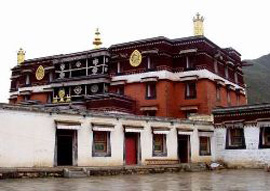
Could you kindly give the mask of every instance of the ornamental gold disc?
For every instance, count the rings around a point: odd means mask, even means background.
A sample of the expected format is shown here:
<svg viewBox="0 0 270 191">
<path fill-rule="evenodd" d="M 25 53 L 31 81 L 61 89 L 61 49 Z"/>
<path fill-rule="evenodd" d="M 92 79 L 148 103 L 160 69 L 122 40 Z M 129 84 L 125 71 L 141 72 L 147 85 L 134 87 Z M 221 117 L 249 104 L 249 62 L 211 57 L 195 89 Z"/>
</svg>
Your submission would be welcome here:
<svg viewBox="0 0 270 191">
<path fill-rule="evenodd" d="M 45 71 L 42 65 L 40 65 L 37 69 L 35 75 L 37 80 L 42 80 L 43 79 L 45 75 Z"/>
<path fill-rule="evenodd" d="M 130 56 L 129 61 L 131 66 L 136 67 L 140 65 L 142 61 L 142 57 L 141 53 L 137 50 L 134 50 Z"/>
</svg>

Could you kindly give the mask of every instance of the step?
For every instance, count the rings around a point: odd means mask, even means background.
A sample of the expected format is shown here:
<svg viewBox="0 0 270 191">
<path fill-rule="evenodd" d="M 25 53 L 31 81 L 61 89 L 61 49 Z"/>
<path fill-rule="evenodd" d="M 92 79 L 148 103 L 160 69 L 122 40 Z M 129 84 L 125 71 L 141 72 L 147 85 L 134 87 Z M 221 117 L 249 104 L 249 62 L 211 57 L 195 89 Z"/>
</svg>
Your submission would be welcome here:
<svg viewBox="0 0 270 191">
<path fill-rule="evenodd" d="M 79 169 L 71 169 L 65 168 L 64 171 L 64 177 L 67 178 L 83 178 L 87 177 L 87 174 L 85 170 L 83 169 L 77 168 Z"/>
</svg>

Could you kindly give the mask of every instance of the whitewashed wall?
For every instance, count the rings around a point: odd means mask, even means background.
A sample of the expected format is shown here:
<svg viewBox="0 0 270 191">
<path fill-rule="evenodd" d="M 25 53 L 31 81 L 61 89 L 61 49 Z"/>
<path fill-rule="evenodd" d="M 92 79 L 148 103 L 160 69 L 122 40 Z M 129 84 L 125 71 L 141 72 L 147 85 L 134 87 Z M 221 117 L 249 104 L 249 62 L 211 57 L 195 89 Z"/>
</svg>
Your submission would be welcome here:
<svg viewBox="0 0 270 191">
<path fill-rule="evenodd" d="M 247 126 L 244 128 L 244 132 L 246 147 L 246 149 L 225 149 L 226 139 L 226 129 L 224 128 L 219 128 L 215 129 L 216 153 L 216 160 L 221 160 L 225 162 L 230 166 L 234 166 L 255 167 L 260 167 L 270 163 L 270 149 L 260 149 L 258 148 L 259 144 L 259 127 L 253 126 Z"/>
<path fill-rule="evenodd" d="M 47 166 L 52 166 L 54 159 L 55 137 L 55 125 L 53 120 L 49 114 L 34 113 L 17 111 L 0 110 L 0 167 L 24 167 Z"/>
<path fill-rule="evenodd" d="M 78 145 L 78 157 L 77 162 L 78 166 L 114 166 L 123 165 L 124 137 L 123 125 L 131 125 L 144 126 L 144 129 L 141 133 L 140 139 L 141 147 L 141 164 L 145 164 L 145 159 L 178 159 L 177 127 L 181 126 L 181 123 L 172 125 L 167 122 L 163 122 L 140 120 L 97 117 L 85 117 L 78 115 L 53 114 L 14 110 L 4 110 L 0 109 L 0 167 L 50 167 L 54 166 L 55 150 L 55 134 L 56 130 L 55 121 L 74 121 L 82 123 L 77 135 Z M 93 135 L 91 123 L 101 123 L 115 124 L 115 126 L 110 136 L 111 146 L 111 157 L 92 157 L 92 151 Z M 167 157 L 152 157 L 152 150 L 153 144 L 151 126 L 169 127 L 171 129 L 166 138 L 167 150 Z M 194 129 L 190 139 L 191 145 L 191 162 L 202 162 L 214 160 L 211 156 L 199 156 L 199 145 L 198 128 L 203 129 L 213 130 L 212 125 L 206 125 L 198 126 L 190 124 L 184 124 L 188 129 Z M 215 152 L 212 144 L 212 154 Z"/>
</svg>

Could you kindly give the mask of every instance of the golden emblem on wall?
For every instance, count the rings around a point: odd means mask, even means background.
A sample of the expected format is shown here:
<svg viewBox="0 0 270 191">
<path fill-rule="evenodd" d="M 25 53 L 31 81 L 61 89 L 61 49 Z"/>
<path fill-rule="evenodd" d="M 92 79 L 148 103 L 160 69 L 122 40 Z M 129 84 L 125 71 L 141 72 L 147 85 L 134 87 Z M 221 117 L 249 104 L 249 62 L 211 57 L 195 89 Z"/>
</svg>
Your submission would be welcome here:
<svg viewBox="0 0 270 191">
<path fill-rule="evenodd" d="M 129 61 L 131 66 L 136 67 L 140 65 L 142 61 L 142 57 L 141 53 L 137 50 L 134 50 L 130 56 Z"/>
<path fill-rule="evenodd" d="M 58 95 L 60 99 L 59 102 L 64 102 L 65 92 L 65 91 L 66 90 L 62 89 L 60 91 L 59 89 Z"/>
<path fill-rule="evenodd" d="M 37 69 L 35 75 L 37 80 L 42 80 L 43 79 L 45 75 L 45 71 L 42 65 L 40 65 Z"/>
</svg>

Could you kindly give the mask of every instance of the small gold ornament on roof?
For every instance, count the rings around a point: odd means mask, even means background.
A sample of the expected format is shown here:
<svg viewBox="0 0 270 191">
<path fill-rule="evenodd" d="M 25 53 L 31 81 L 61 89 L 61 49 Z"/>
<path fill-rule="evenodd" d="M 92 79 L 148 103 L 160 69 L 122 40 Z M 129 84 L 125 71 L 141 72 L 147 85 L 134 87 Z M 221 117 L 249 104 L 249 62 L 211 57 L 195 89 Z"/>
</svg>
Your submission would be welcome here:
<svg viewBox="0 0 270 191">
<path fill-rule="evenodd" d="M 203 26 L 204 18 L 205 17 L 201 16 L 198 12 L 194 18 L 193 16 L 194 30 L 194 34 L 195 36 L 199 36 L 204 35 L 204 28 Z"/>
<path fill-rule="evenodd" d="M 64 99 L 65 95 L 65 91 L 66 90 L 63 89 L 59 90 L 58 94 L 60 99 L 59 102 L 65 102 Z"/>
<path fill-rule="evenodd" d="M 141 53 L 137 50 L 134 50 L 130 56 L 129 61 L 131 66 L 136 67 L 140 65 L 142 61 L 142 57 Z"/>
<path fill-rule="evenodd" d="M 95 37 L 93 43 L 94 47 L 95 45 L 95 49 L 101 48 L 100 47 L 100 46 L 102 43 L 100 36 L 100 33 L 98 28 L 97 28 L 95 33 Z"/>
<path fill-rule="evenodd" d="M 35 75 L 37 80 L 42 80 L 43 79 L 45 75 L 45 71 L 42 65 L 40 65 L 37 69 Z"/>
<path fill-rule="evenodd" d="M 20 64 L 24 62 L 25 58 L 25 52 L 21 47 L 17 53 L 17 63 Z"/>
</svg>

